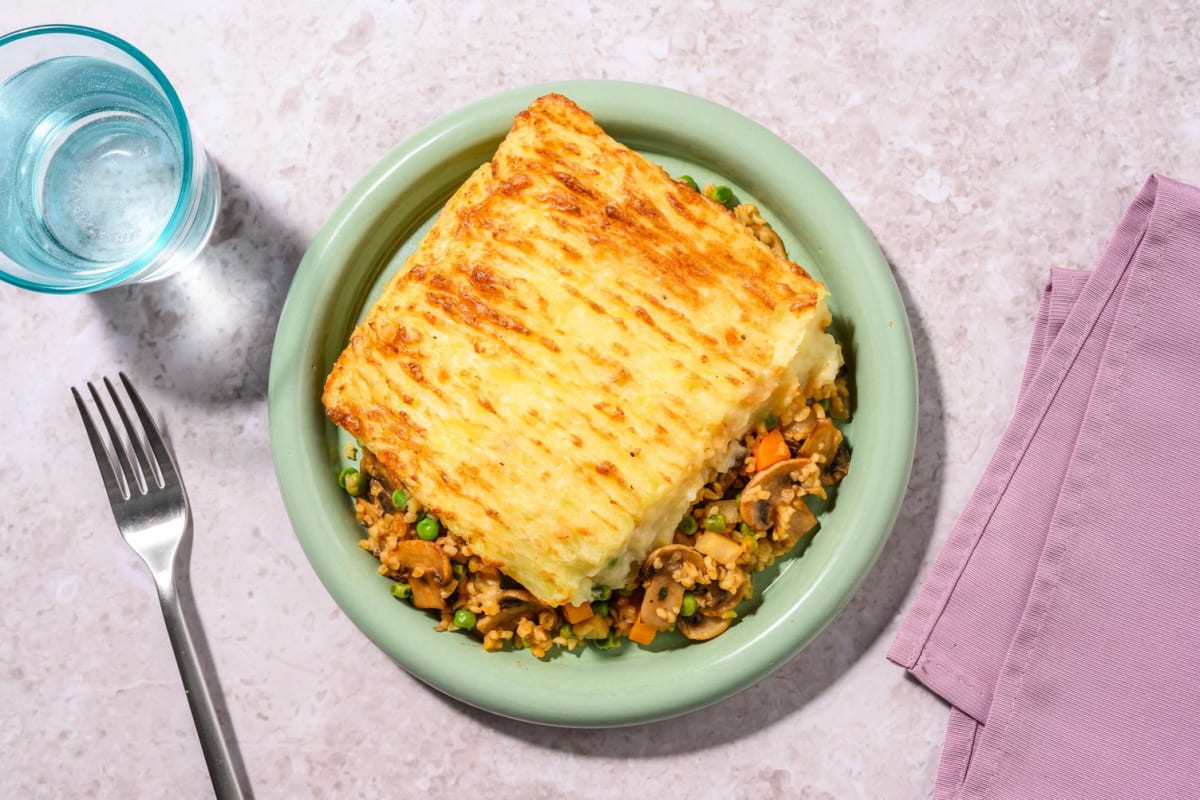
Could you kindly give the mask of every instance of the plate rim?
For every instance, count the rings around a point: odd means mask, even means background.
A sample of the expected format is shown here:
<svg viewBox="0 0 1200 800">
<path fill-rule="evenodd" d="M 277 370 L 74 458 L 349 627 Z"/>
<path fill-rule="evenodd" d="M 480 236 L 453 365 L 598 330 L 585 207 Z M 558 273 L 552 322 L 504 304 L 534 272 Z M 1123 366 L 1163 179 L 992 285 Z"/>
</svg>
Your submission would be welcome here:
<svg viewBox="0 0 1200 800">
<path fill-rule="evenodd" d="M 890 536 L 906 490 L 915 448 L 917 412 L 916 360 L 907 314 L 890 268 L 873 235 L 840 191 L 803 155 L 780 137 L 734 110 L 680 91 L 648 84 L 593 80 L 544 83 L 511 90 L 475 102 L 445 115 L 393 148 L 358 180 L 328 216 L 301 261 L 280 314 L 271 360 L 268 390 L 269 434 L 276 477 L 293 530 L 310 564 L 337 605 L 367 637 L 414 677 L 457 699 L 493 713 L 537 723 L 578 727 L 604 727 L 642 723 L 687 713 L 726 698 L 765 677 L 807 646 L 840 612 L 857 591 Z M 534 694 L 509 686 L 480 685 L 468 670 L 441 671 L 437 658 L 421 648 L 406 649 L 396 640 L 397 630 L 381 625 L 376 601 L 363 601 L 368 592 L 352 589 L 330 556 L 332 550 L 312 529 L 331 512 L 313 493 L 291 478 L 315 453 L 296 433 L 297 419 L 332 425 L 319 413 L 323 368 L 316 356 L 331 331 L 313 329 L 311 311 L 334 300 L 350 305 L 320 268 L 331 252 L 361 243 L 379 209 L 371 206 L 423 168 L 428 170 L 469 146 L 462 138 L 472 131 L 502 140 L 515 114 L 537 97 L 550 92 L 566 94 L 606 125 L 606 118 L 628 120 L 627 131 L 636 131 L 640 123 L 648 134 L 668 124 L 666 116 L 685 112 L 751 142 L 760 159 L 780 159 L 781 168 L 804 178 L 806 191 L 819 193 L 821 202 L 840 223 L 889 315 L 891 362 L 896 392 L 892 405 L 892 448 L 887 451 L 889 485 L 879 487 L 875 539 L 845 554 L 851 561 L 839 573 L 853 572 L 852 579 L 830 578 L 827 568 L 784 616 L 716 660 L 725 667 L 710 685 L 654 696 L 638 686 L 573 698 L 568 708 L 544 708 L 529 703 Z M 680 662 L 713 661 L 690 653 L 715 646 L 718 641 L 680 651 Z M 691 147 L 705 138 L 699 124 L 682 137 Z M 528 661 L 516 674 L 544 665 L 527 653 L 518 653 Z M 792 619 L 801 601 L 806 602 L 807 625 Z M 735 658 L 753 646 L 759 658 Z M 620 140 L 637 139 L 633 132 Z"/>
</svg>

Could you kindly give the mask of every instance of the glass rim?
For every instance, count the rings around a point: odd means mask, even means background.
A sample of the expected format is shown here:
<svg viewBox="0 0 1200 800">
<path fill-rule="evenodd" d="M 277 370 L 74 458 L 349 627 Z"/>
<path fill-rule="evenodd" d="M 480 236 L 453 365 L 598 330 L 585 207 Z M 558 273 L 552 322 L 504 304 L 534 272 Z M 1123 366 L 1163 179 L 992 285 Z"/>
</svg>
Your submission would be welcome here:
<svg viewBox="0 0 1200 800">
<path fill-rule="evenodd" d="M 70 294 L 107 288 L 121 283 L 140 272 L 153 263 L 174 237 L 182 221 L 190 215 L 195 166 L 194 144 L 188 119 L 177 92 L 163 71 L 138 48 L 116 35 L 88 26 L 57 23 L 25 27 L 0 36 L 0 48 L 24 39 L 47 35 L 75 36 L 100 42 L 121 51 L 133 59 L 148 72 L 164 95 L 173 113 L 179 131 L 183 162 L 180 187 L 172 214 L 155 240 L 139 257 L 115 272 L 95 281 L 62 286 L 27 280 L 8 273 L 2 269 L 2 261 L 10 258 L 0 252 L 0 280 L 24 288 L 44 293 Z"/>
</svg>

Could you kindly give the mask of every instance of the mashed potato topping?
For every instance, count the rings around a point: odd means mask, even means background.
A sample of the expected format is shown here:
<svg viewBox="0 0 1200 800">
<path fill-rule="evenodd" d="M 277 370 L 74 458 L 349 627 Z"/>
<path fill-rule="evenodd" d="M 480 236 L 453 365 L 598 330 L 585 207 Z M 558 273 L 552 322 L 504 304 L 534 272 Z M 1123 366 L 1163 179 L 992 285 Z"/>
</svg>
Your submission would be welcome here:
<svg viewBox="0 0 1200 800">
<path fill-rule="evenodd" d="M 549 94 L 522 112 L 492 160 L 478 169 L 448 202 L 434 225 L 358 326 L 327 379 L 323 398 L 329 417 L 352 434 L 364 451 L 359 473 L 344 478 L 369 533 L 364 543 L 415 606 L 439 610 L 442 627 L 474 628 L 491 648 L 511 639 L 542 654 L 554 642 L 648 640 L 670 627 L 698 640 L 721 633 L 750 589 L 749 573 L 810 534 L 816 522 L 803 500 L 844 475 L 847 453 L 830 418 L 847 410 L 840 348 L 826 330 L 831 321 L 824 286 L 787 258 L 782 242 L 753 205 L 738 205 L 730 189 L 672 180 L 663 170 L 609 137 L 586 112 L 564 97 Z"/>
</svg>

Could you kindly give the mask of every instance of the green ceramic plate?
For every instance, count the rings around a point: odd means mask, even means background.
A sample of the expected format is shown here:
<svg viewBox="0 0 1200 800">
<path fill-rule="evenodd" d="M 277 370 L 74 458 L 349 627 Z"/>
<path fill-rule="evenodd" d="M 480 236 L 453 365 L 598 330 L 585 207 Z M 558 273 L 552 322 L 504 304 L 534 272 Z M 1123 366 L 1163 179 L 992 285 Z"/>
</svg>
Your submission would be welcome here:
<svg viewBox="0 0 1200 800">
<path fill-rule="evenodd" d="M 914 354 L 904 308 L 887 264 L 873 238 L 843 196 L 808 160 L 767 130 L 724 107 L 672 90 L 629 83 L 587 81 L 542 85 L 505 93 L 451 114 L 393 150 L 355 186 L 324 225 L 300 265 L 279 323 L 270 372 L 270 434 L 278 479 L 293 526 L 315 570 L 340 607 L 378 645 L 419 679 L 472 705 L 515 718 L 568 726 L 607 726 L 637 723 L 680 714 L 718 701 L 766 676 L 813 640 L 847 603 L 880 551 L 893 524 L 905 490 L 914 447 L 916 406 Z M 517 112 L 548 91 L 560 91 L 591 112 L 609 133 L 674 173 L 730 185 L 743 200 L 757 203 L 783 238 L 792 257 L 829 285 L 838 333 L 852 367 L 857 408 L 845 434 L 853 448 L 852 469 L 808 550 L 755 581 L 759 596 L 726 633 L 711 642 L 690 645 L 661 636 L 652 650 L 629 644 L 610 654 L 585 647 L 541 661 L 526 652 L 487 653 L 466 634 L 435 633 L 431 617 L 391 598 L 388 580 L 376 574 L 377 561 L 355 545 L 361 536 L 349 502 L 334 480 L 342 464 L 343 434 L 325 420 L 319 398 L 324 378 L 365 308 L 416 244 L 444 202 L 476 166 L 489 160 Z"/>
</svg>

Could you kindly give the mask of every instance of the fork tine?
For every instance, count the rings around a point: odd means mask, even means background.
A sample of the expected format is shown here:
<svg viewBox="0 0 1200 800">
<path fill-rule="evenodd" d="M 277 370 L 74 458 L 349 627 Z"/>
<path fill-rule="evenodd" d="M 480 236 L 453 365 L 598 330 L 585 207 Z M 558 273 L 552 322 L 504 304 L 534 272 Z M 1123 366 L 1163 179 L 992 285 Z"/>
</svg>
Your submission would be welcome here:
<svg viewBox="0 0 1200 800">
<path fill-rule="evenodd" d="M 121 474 L 128 497 L 136 493 L 145 493 L 144 484 L 139 480 L 139 476 L 130 460 L 129 455 L 114 425 L 106 407 L 98 391 L 92 383 L 88 381 L 87 386 L 91 394 L 108 435 L 111 448 L 116 455 L 121 468 Z"/>
<path fill-rule="evenodd" d="M 134 406 L 135 411 L 141 422 L 146 440 L 154 454 L 153 458 L 163 482 L 163 486 L 174 484 L 181 484 L 174 461 L 143 401 L 131 382 L 124 372 L 120 372 L 119 377 L 127 392 Z"/>
<path fill-rule="evenodd" d="M 141 436 L 139 436 L 112 383 L 108 377 L 104 377 L 103 381 L 113 401 L 114 405 L 127 433 L 130 444 L 129 453 L 131 459 L 137 462 L 138 469 L 145 480 L 145 484 L 148 490 L 152 481 L 161 489 L 164 485 L 159 470 L 148 452 Z"/>
<path fill-rule="evenodd" d="M 76 403 L 84 425 L 100 471 L 106 492 L 111 500 L 118 497 L 124 500 L 129 499 L 130 495 L 117 474 L 111 456 L 104 443 L 80 393 L 72 386 L 71 391 Z"/>
</svg>

